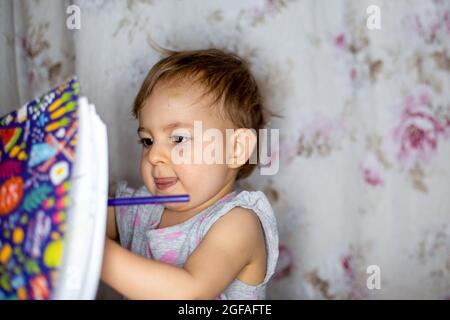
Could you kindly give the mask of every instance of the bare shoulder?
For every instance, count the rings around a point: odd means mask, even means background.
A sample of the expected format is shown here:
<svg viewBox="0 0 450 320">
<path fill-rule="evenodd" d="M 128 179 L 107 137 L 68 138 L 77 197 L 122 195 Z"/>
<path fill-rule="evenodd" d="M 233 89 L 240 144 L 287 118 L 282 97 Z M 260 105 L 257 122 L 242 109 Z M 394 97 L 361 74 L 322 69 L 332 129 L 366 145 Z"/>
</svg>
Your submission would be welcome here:
<svg viewBox="0 0 450 320">
<path fill-rule="evenodd" d="M 197 296 L 207 299 L 214 297 L 227 288 L 232 281 L 237 277 L 249 284 L 261 282 L 264 276 L 265 270 L 264 271 L 265 262 L 260 249 L 264 250 L 264 244 L 262 228 L 260 224 L 259 219 L 253 211 L 240 207 L 235 207 L 217 220 L 208 231 L 203 239 L 195 250 L 187 260 L 184 267 L 192 276 L 195 279 L 198 292 Z"/>
<path fill-rule="evenodd" d="M 246 255 L 248 259 L 247 263 L 251 262 L 254 258 L 255 251 L 254 249 L 264 242 L 264 235 L 260 220 L 257 215 L 253 210 L 241 207 L 235 207 L 216 221 L 209 231 L 210 236 L 221 240 L 222 241 L 227 242 L 239 250 Z"/>
<path fill-rule="evenodd" d="M 234 224 L 240 229 L 246 230 L 249 233 L 254 235 L 261 231 L 262 231 L 260 221 L 257 215 L 253 210 L 241 207 L 235 207 L 231 210 L 221 218 L 228 222 L 226 223 Z"/>
<path fill-rule="evenodd" d="M 226 226 L 236 228 L 235 230 L 247 231 L 246 232 L 249 236 L 253 236 L 257 234 L 262 231 L 260 221 L 257 215 L 253 210 L 241 207 L 233 207 L 228 213 L 223 216 L 217 221 L 218 225 Z"/>
</svg>

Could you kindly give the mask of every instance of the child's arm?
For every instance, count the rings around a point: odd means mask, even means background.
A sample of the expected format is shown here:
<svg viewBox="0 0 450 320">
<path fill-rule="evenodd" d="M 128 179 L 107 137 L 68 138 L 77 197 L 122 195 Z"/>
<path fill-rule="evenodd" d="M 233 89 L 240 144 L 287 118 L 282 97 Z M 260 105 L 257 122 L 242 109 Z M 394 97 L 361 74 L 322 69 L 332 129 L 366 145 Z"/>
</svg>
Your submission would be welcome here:
<svg viewBox="0 0 450 320">
<path fill-rule="evenodd" d="M 118 235 L 116 222 L 115 219 L 115 208 L 113 207 L 108 207 L 107 210 L 107 235 L 109 239 L 116 240 L 118 239 Z"/>
<path fill-rule="evenodd" d="M 188 259 L 183 268 L 174 266 L 137 255 L 121 247 L 112 241 L 106 240 L 102 272 L 102 279 L 112 287 L 129 298 L 134 299 L 212 299 L 222 292 L 237 276 L 244 267 L 252 260 L 254 249 L 259 241 L 264 241 L 263 233 L 258 217 L 250 210 L 235 206 L 230 212 L 219 219 L 210 229 L 200 244 Z"/>
</svg>

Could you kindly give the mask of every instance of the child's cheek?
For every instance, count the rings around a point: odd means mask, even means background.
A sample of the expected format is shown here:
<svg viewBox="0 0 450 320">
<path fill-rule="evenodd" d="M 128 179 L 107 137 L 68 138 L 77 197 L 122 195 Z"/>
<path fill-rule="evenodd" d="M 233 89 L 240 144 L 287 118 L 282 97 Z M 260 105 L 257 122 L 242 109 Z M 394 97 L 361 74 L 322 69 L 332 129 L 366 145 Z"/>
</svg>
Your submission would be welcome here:
<svg viewBox="0 0 450 320">
<path fill-rule="evenodd" d="M 142 157 L 140 164 L 140 171 L 141 177 L 145 185 L 149 191 L 153 194 L 156 192 L 154 183 L 153 179 L 151 175 L 151 167 L 149 163 L 143 158 Z"/>
</svg>

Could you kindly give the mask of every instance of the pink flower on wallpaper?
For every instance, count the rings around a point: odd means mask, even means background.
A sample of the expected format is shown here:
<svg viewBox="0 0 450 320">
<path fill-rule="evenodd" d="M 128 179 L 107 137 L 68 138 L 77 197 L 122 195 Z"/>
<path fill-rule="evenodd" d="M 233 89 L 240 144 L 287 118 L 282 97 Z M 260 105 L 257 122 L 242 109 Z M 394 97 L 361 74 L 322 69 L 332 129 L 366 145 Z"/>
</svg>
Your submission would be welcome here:
<svg viewBox="0 0 450 320">
<path fill-rule="evenodd" d="M 274 0 L 265 0 L 263 6 L 261 7 L 257 7 L 253 8 L 252 12 L 253 18 L 255 21 L 259 21 L 263 19 L 263 18 L 268 15 L 272 15 L 277 12 L 276 7 L 277 3 L 274 2 Z"/>
<path fill-rule="evenodd" d="M 362 172 L 362 175 L 366 183 L 372 186 L 384 186 L 383 169 L 382 165 L 373 152 L 368 152 L 364 158 L 360 168 Z"/>
<path fill-rule="evenodd" d="M 282 161 L 282 163 L 287 164 L 295 158 L 297 153 L 297 142 L 295 138 L 289 137 L 285 137 L 281 136 L 280 139 L 280 148 L 279 153 L 280 161 Z"/>
<path fill-rule="evenodd" d="M 432 37 L 439 29 L 440 27 L 440 23 L 436 21 L 429 25 L 424 25 L 419 16 L 416 15 L 414 20 L 414 24 L 415 30 L 419 36 L 423 38 L 428 39 Z"/>
<path fill-rule="evenodd" d="M 355 267 L 355 263 L 354 258 L 352 254 L 346 254 L 341 260 L 341 264 L 344 271 L 345 277 L 350 287 L 349 290 L 349 297 L 352 299 L 360 299 L 364 297 L 364 292 L 360 286 L 359 286 L 356 278 Z"/>
<path fill-rule="evenodd" d="M 448 138 L 448 129 L 450 129 L 450 119 L 442 120 L 436 117 L 430 107 L 430 96 L 426 91 L 416 96 L 410 95 L 405 98 L 403 104 L 403 108 L 399 125 L 394 130 L 393 135 L 397 151 L 396 155 L 398 160 L 405 166 L 409 168 L 417 162 L 424 164 L 428 163 L 432 155 L 437 151 L 438 141 L 442 138 Z"/>
<path fill-rule="evenodd" d="M 308 140 L 319 139 L 317 142 L 318 144 L 328 141 L 332 144 L 340 139 L 342 135 L 346 129 L 346 123 L 347 119 L 340 117 L 335 117 L 328 115 L 320 113 L 314 113 L 309 123 L 300 126 L 301 128 L 300 133 Z M 320 138 L 317 137 L 318 134 Z"/>
<path fill-rule="evenodd" d="M 343 50 L 345 49 L 347 45 L 345 35 L 342 33 L 338 35 L 334 38 L 334 45 L 339 49 Z"/>
<path fill-rule="evenodd" d="M 404 24 L 406 28 L 411 29 L 421 38 L 427 41 L 432 41 L 438 36 L 445 37 L 445 33 L 450 33 L 450 10 L 447 10 L 440 12 L 423 10 L 420 15 L 409 15 L 404 18 Z"/>
<path fill-rule="evenodd" d="M 353 279 L 354 277 L 354 273 L 352 265 L 352 257 L 351 255 L 347 255 L 343 257 L 341 263 L 346 275 L 349 279 Z"/>
<path fill-rule="evenodd" d="M 450 11 L 446 11 L 444 14 L 444 18 L 443 18 L 446 29 L 446 32 L 449 33 L 450 33 Z"/>
<path fill-rule="evenodd" d="M 278 261 L 275 272 L 273 276 L 274 281 L 275 280 L 279 280 L 285 277 L 287 277 L 291 274 L 293 266 L 293 255 L 291 250 L 287 245 L 281 244 L 279 246 L 279 256 Z"/>
<path fill-rule="evenodd" d="M 350 72 L 350 78 L 352 81 L 356 81 L 357 79 L 358 74 L 356 69 L 354 68 L 352 68 Z"/>
</svg>

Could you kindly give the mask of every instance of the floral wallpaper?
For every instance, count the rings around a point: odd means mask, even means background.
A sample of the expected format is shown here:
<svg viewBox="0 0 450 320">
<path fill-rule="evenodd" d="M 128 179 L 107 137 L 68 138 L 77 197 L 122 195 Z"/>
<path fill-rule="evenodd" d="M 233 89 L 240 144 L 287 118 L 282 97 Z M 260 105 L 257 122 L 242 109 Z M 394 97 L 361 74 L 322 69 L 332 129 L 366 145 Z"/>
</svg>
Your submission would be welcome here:
<svg viewBox="0 0 450 320">
<path fill-rule="evenodd" d="M 280 256 L 275 277 L 268 287 L 267 298 L 275 299 L 450 299 L 450 1 L 442 0 L 357 1 L 269 0 L 237 1 L 85 0 L 64 1 L 38 0 L 0 2 L 0 104 L 3 112 L 10 111 L 74 73 L 78 75 L 82 93 L 89 97 L 108 126 L 109 136 L 111 182 L 127 178 L 135 186 L 141 184 L 138 169 L 138 145 L 131 147 L 127 142 L 134 137 L 136 125 L 130 116 L 129 109 L 139 86 L 147 71 L 160 57 L 151 47 L 152 42 L 174 49 L 193 49 L 213 46 L 233 51 L 248 59 L 259 82 L 268 108 L 282 116 L 271 119 L 270 127 L 280 129 L 280 144 L 270 157 L 279 157 L 280 169 L 276 175 L 262 176 L 257 172 L 241 184 L 245 188 L 264 191 L 273 205 L 278 220 L 280 235 Z M 78 5 L 81 15 L 81 29 L 73 30 L 66 29 L 66 7 L 71 4 Z M 370 30 L 366 25 L 368 5 L 378 5 L 381 16 L 381 29 Z M 379 269 L 379 289 L 369 287 L 371 265 Z"/>
</svg>

